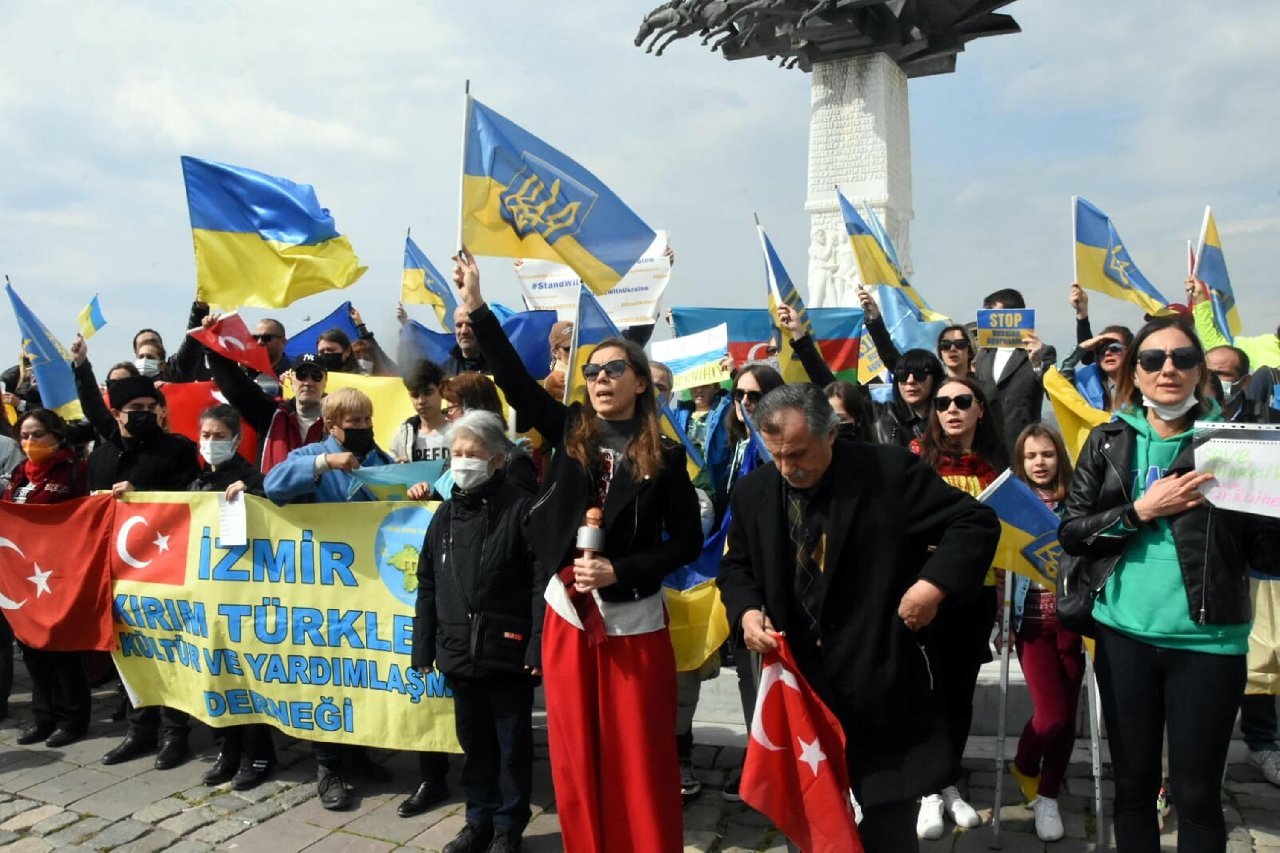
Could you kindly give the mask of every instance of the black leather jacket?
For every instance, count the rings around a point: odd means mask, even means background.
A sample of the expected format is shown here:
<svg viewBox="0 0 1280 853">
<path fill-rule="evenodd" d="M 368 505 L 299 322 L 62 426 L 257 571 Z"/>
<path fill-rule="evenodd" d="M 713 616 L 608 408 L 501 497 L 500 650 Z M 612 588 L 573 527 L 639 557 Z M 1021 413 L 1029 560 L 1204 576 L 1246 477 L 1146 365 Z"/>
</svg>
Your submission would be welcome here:
<svg viewBox="0 0 1280 853">
<path fill-rule="evenodd" d="M 1250 567 L 1269 574 L 1280 574 L 1280 520 L 1218 509 L 1207 503 L 1168 518 L 1173 535 L 1186 591 L 1190 618 L 1198 624 L 1235 624 L 1251 621 L 1251 612 L 1247 571 Z M 1137 441 L 1135 428 L 1119 419 L 1094 428 L 1081 451 L 1070 490 L 1064 504 L 1059 536 L 1064 552 L 1087 559 L 1079 579 L 1097 591 L 1101 590 L 1137 531 L 1118 527 L 1109 536 L 1102 533 L 1115 527 L 1127 509 L 1132 506 L 1133 459 Z M 1168 473 L 1184 473 L 1194 468 L 1193 450 L 1190 446 L 1175 460 Z"/>
</svg>

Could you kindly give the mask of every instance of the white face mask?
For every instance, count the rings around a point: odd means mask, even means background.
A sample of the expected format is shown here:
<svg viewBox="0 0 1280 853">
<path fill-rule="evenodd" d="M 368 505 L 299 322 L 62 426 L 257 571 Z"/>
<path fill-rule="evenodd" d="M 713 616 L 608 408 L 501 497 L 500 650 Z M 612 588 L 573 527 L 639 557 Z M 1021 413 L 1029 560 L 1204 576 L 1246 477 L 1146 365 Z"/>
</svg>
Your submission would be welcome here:
<svg viewBox="0 0 1280 853">
<path fill-rule="evenodd" d="M 367 375 L 372 374 L 374 367 L 373 361 L 366 359 L 357 359 L 358 366 L 362 374 Z"/>
<path fill-rule="evenodd" d="M 235 455 L 239 443 L 239 439 L 201 439 L 199 444 L 201 455 L 215 468 L 230 460 Z"/>
<path fill-rule="evenodd" d="M 135 366 L 142 376 L 151 377 L 158 375 L 160 364 L 158 360 L 150 357 L 140 357 L 135 359 Z"/>
<path fill-rule="evenodd" d="M 1230 399 L 1238 384 L 1237 381 L 1226 380 L 1220 378 L 1220 383 L 1222 387 L 1222 395 L 1224 401 Z"/>
<path fill-rule="evenodd" d="M 1157 403 L 1143 394 L 1143 403 L 1148 409 L 1153 410 L 1160 419 L 1166 421 L 1177 421 L 1198 405 L 1198 401 L 1193 393 L 1180 403 L 1165 406 Z"/>
<path fill-rule="evenodd" d="M 491 478 L 492 474 L 489 470 L 489 459 L 484 459 L 453 456 L 450 461 L 450 468 L 455 484 L 461 489 L 468 492 L 473 491 Z"/>
</svg>

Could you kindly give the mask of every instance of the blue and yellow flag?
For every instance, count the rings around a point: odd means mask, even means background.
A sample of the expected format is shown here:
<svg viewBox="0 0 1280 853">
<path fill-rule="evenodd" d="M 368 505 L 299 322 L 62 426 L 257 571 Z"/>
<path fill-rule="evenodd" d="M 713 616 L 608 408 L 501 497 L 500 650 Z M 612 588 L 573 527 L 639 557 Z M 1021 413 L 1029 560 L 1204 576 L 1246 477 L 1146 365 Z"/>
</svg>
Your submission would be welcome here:
<svg viewBox="0 0 1280 853">
<path fill-rule="evenodd" d="M 1212 303 L 1215 322 L 1224 338 L 1234 343 L 1234 336 L 1239 333 L 1241 327 L 1239 314 L 1228 274 L 1220 237 L 1210 206 L 1206 208 L 1192 277 L 1206 285 Z"/>
<path fill-rule="evenodd" d="M 1007 469 L 977 498 L 997 512 L 1001 525 L 1001 534 L 994 561 L 994 566 L 1021 574 L 1050 589 L 1055 589 L 1062 550 L 1058 537 L 1059 519 L 1031 489 L 1026 483 L 1014 476 L 1011 470 Z"/>
<path fill-rule="evenodd" d="M 594 293 L 602 294 L 613 288 L 652 244 L 657 234 L 602 182 L 580 164 L 476 100 L 469 98 L 464 164 L 462 226 L 463 243 L 476 255 L 541 259 L 567 264 Z"/>
<path fill-rule="evenodd" d="M 1149 314 L 1164 313 L 1169 302 L 1141 272 L 1132 259 L 1108 216 L 1083 198 L 1077 196 L 1073 198 L 1076 280 L 1082 287 L 1136 304 Z"/>
<path fill-rule="evenodd" d="M 447 330 L 453 330 L 453 316 L 458 305 L 452 284 L 438 271 L 412 239 L 406 234 L 403 266 L 401 303 L 406 304 L 427 304 L 432 306 L 443 328 Z"/>
<path fill-rule="evenodd" d="M 41 396 L 43 406 L 55 412 L 67 420 L 80 419 L 83 415 L 78 396 L 69 353 L 57 340 L 19 297 L 10 285 L 5 285 L 18 324 L 22 345 L 22 350 L 29 358 Z"/>
<path fill-rule="evenodd" d="M 566 377 L 565 404 L 586 399 L 586 381 L 582 374 L 582 367 L 588 362 L 595 345 L 606 339 L 620 336 L 619 331 L 592 292 L 584 284 L 580 286 L 576 318 L 574 324 L 572 345 Z"/>
<path fill-rule="evenodd" d="M 669 630 L 676 657 L 677 672 L 696 671 L 727 639 L 729 632 L 726 612 L 715 580 L 724 551 L 731 515 L 729 510 L 718 529 L 705 539 L 701 554 L 695 561 L 669 574 L 663 581 L 669 616 Z"/>
<path fill-rule="evenodd" d="M 1112 419 L 1112 414 L 1093 406 L 1077 387 L 1070 382 L 1054 366 L 1050 366 L 1043 375 L 1043 383 L 1071 461 L 1075 463 L 1086 439 L 1093 428 Z"/>
<path fill-rule="evenodd" d="M 195 248 L 198 299 L 225 308 L 241 306 L 283 307 L 312 294 L 350 286 L 365 272 L 346 237 L 338 233 L 333 217 L 319 203 L 313 187 L 245 168 L 183 156 L 182 162 Z"/>
<path fill-rule="evenodd" d="M 777 308 L 781 303 L 790 306 L 802 325 L 806 335 L 814 337 L 814 328 L 804 303 L 761 225 L 757 225 L 765 260 L 769 314 L 779 342 L 779 363 L 783 377 L 789 383 L 803 383 L 810 380 L 799 360 L 792 357 L 790 332 L 782 327 L 777 318 Z"/>
<path fill-rule="evenodd" d="M 81 336 L 86 340 L 90 339 L 96 332 L 106 325 L 106 321 L 102 313 L 99 301 L 99 297 L 96 293 L 91 300 L 79 313 L 77 318 Z"/>
<path fill-rule="evenodd" d="M 685 447 L 687 471 L 691 482 L 697 480 L 703 473 L 705 463 L 703 455 L 685 432 L 675 422 L 668 407 L 660 405 L 658 414 L 660 427 L 663 434 L 672 440 L 680 442 Z"/>
<path fill-rule="evenodd" d="M 890 255 L 892 245 L 882 243 L 881 239 L 860 215 L 852 204 L 837 188 L 836 192 L 848 236 L 861 281 L 865 286 L 884 285 L 900 290 L 907 298 L 917 319 L 940 320 L 946 318 L 931 309 L 923 298 L 905 277 Z M 883 240 L 889 240 L 886 231 Z"/>
</svg>

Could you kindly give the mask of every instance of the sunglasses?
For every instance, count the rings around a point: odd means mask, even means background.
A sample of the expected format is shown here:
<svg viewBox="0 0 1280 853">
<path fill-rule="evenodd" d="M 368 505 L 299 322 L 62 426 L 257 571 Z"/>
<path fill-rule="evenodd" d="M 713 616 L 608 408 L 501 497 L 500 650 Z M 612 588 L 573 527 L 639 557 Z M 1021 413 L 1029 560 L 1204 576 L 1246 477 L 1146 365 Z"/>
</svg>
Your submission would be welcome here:
<svg viewBox="0 0 1280 853">
<path fill-rule="evenodd" d="M 968 393 L 954 396 L 955 397 L 943 396 L 934 397 L 933 403 L 935 411 L 940 413 L 948 410 L 953 402 L 959 410 L 963 411 L 970 410 L 975 400 L 974 394 Z"/>
<path fill-rule="evenodd" d="M 1188 370 L 1200 365 L 1201 361 L 1200 355 L 1196 348 L 1192 346 L 1176 347 L 1169 351 L 1154 349 L 1146 349 L 1138 352 L 1137 359 L 1139 365 L 1146 373 L 1156 373 L 1162 370 L 1167 360 L 1171 358 L 1176 369 L 1181 370 Z"/>
<path fill-rule="evenodd" d="M 763 396 L 762 392 L 757 390 L 747 390 L 738 388 L 733 392 L 734 401 L 741 402 L 746 400 L 753 404 L 757 404 Z"/>
<path fill-rule="evenodd" d="M 271 334 L 255 334 L 251 336 L 255 341 L 261 344 L 264 344 L 272 340 L 282 338 L 282 336 L 277 334 Z"/>
<path fill-rule="evenodd" d="M 1126 351 L 1126 346 L 1119 342 L 1113 341 L 1101 346 L 1098 350 L 1100 354 L 1109 355 L 1120 354 Z"/>
<path fill-rule="evenodd" d="M 320 382 L 324 380 L 325 375 L 322 371 L 309 368 L 302 368 L 294 370 L 294 377 L 299 380 L 304 381 Z"/>
<path fill-rule="evenodd" d="M 938 342 L 938 351 L 943 352 L 953 350 L 968 350 L 969 348 L 967 341 L 960 339 L 944 339 Z"/>
<path fill-rule="evenodd" d="M 630 365 L 626 360 L 617 359 L 601 364 L 589 363 L 582 366 L 582 373 L 587 382 L 594 382 L 603 371 L 610 379 L 619 379 Z"/>
<path fill-rule="evenodd" d="M 921 368 L 911 368 L 903 371 L 895 376 L 895 382 L 902 383 L 908 379 L 912 379 L 918 382 L 922 382 L 929 378 L 931 374 L 927 369 Z"/>
</svg>

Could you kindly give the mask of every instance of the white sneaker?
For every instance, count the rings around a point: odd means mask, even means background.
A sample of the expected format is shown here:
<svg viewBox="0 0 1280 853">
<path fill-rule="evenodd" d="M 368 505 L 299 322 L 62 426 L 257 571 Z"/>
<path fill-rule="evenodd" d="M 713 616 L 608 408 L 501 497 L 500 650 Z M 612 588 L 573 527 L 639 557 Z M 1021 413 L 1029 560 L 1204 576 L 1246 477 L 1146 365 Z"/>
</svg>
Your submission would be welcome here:
<svg viewBox="0 0 1280 853">
<path fill-rule="evenodd" d="M 1280 751 L 1269 750 L 1249 751 L 1249 762 L 1261 772 L 1266 781 L 1273 785 L 1280 786 Z"/>
<path fill-rule="evenodd" d="M 917 822 L 917 835 L 919 839 L 926 840 L 938 839 L 943 835 L 945 828 L 943 816 L 943 799 L 938 793 L 922 797 Z"/>
<path fill-rule="evenodd" d="M 981 819 L 975 809 L 962 798 L 955 786 L 947 786 L 942 791 L 941 795 L 945 805 L 945 810 L 959 827 L 966 828 L 974 828 L 981 825 Z"/>
<path fill-rule="evenodd" d="M 1048 842 L 1061 839 L 1064 834 L 1064 828 L 1060 814 L 1057 799 L 1040 796 L 1033 803 L 1035 831 L 1039 839 Z"/>
</svg>

